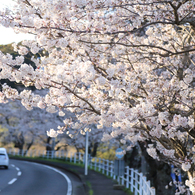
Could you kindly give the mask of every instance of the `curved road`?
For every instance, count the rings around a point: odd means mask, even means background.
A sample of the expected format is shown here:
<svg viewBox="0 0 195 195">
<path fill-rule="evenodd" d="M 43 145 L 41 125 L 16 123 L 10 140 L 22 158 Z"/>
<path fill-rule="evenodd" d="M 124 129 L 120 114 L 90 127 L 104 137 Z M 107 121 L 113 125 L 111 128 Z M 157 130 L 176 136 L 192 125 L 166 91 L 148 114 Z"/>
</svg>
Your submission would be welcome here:
<svg viewBox="0 0 195 195">
<path fill-rule="evenodd" d="M 10 162 L 9 169 L 5 170 L 4 168 L 0 168 L 0 195 L 71 195 L 72 190 L 72 186 L 71 182 L 67 176 L 67 175 L 54 168 L 48 166 L 30 162 L 24 161 L 14 160 L 10 160 Z"/>
</svg>

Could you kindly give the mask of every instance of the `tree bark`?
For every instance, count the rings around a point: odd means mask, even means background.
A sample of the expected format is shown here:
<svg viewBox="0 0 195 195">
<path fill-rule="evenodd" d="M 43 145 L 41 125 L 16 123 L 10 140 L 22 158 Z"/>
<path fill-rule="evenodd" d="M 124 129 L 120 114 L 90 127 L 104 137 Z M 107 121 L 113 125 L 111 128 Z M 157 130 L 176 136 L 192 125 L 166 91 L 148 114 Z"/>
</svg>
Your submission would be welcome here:
<svg viewBox="0 0 195 195">
<path fill-rule="evenodd" d="M 171 168 L 168 164 L 161 161 L 156 160 L 149 156 L 144 145 L 144 143 L 139 143 L 141 151 L 141 155 L 143 155 L 146 161 L 147 165 L 146 169 L 147 169 L 146 175 L 148 180 L 152 181 L 151 182 L 151 185 L 155 187 L 156 191 L 156 194 L 161 195 L 174 195 L 175 193 L 175 186 L 169 186 L 169 188 L 165 190 L 165 186 L 169 184 L 172 180 L 171 175 Z"/>
</svg>

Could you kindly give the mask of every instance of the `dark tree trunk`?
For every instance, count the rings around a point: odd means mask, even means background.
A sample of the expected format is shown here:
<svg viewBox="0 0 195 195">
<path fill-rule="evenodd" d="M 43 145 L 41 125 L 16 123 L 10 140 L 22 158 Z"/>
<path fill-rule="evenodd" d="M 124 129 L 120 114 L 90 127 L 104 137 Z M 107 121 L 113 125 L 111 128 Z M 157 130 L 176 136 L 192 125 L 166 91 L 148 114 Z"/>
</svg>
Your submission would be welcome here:
<svg viewBox="0 0 195 195">
<path fill-rule="evenodd" d="M 52 146 L 53 145 L 49 142 L 53 139 L 51 137 L 47 137 L 46 144 L 46 156 L 51 156 Z"/>
<path fill-rule="evenodd" d="M 52 147 L 50 143 L 51 137 L 47 137 L 46 144 L 46 151 L 51 151 L 52 149 Z"/>
<path fill-rule="evenodd" d="M 19 155 L 22 155 L 23 153 L 24 142 L 25 144 L 24 140 L 23 133 L 22 131 L 18 137 L 15 136 L 14 145 L 14 147 L 19 149 Z"/>
<path fill-rule="evenodd" d="M 128 166 L 133 168 L 139 170 L 141 166 L 141 159 L 139 154 L 139 150 L 138 146 L 136 146 L 132 148 L 132 150 L 127 152 L 124 157 L 125 162 Z"/>
<path fill-rule="evenodd" d="M 154 186 L 156 190 L 156 194 L 161 195 L 174 195 L 175 193 L 175 186 L 170 187 L 170 185 L 168 189 L 165 189 L 165 186 L 169 184 L 172 180 L 171 175 L 171 168 L 168 164 L 161 161 L 158 161 L 149 156 L 144 145 L 144 143 L 139 143 L 142 154 L 144 156 L 147 166 L 147 171 L 146 173 L 147 179 L 151 181 L 152 186 Z"/>
<path fill-rule="evenodd" d="M 24 155 L 25 157 L 27 153 L 33 144 L 34 142 L 34 138 L 32 138 L 31 142 L 27 144 L 27 148 L 24 153 Z"/>
<path fill-rule="evenodd" d="M 95 157 L 97 153 L 97 149 L 99 145 L 99 143 L 97 142 L 93 144 L 93 151 L 92 149 L 91 156 L 94 157 Z"/>
</svg>

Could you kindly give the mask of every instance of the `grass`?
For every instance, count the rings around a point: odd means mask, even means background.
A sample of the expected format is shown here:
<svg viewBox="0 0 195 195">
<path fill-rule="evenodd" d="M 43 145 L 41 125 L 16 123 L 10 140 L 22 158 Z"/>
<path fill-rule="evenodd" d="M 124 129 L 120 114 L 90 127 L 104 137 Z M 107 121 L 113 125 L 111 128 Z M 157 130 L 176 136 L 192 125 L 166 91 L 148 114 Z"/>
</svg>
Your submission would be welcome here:
<svg viewBox="0 0 195 195">
<path fill-rule="evenodd" d="M 126 188 L 123 190 L 126 194 L 130 195 L 134 195 L 134 193 L 129 190 L 131 189 Z"/>
<path fill-rule="evenodd" d="M 89 189 L 88 192 L 89 190 L 89 195 L 93 195 L 93 192 L 91 184 L 89 181 L 86 181 L 86 185 L 87 185 Z"/>
</svg>

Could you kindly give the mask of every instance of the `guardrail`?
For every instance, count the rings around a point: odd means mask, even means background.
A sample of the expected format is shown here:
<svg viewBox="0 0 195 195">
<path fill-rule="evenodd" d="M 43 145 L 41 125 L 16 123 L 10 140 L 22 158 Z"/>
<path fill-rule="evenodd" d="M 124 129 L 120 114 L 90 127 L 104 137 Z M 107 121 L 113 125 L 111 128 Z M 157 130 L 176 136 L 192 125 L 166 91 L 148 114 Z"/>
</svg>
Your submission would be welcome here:
<svg viewBox="0 0 195 195">
<path fill-rule="evenodd" d="M 128 166 L 125 167 L 125 171 L 124 175 L 120 176 L 118 176 L 114 175 L 114 161 L 98 158 L 93 158 L 89 156 L 89 160 L 88 164 L 91 169 L 93 169 L 113 178 L 115 181 L 116 179 L 119 184 L 123 185 L 136 195 L 156 195 L 155 188 L 151 186 L 150 181 L 147 181 L 147 179 L 143 174 L 138 172 L 138 171 L 128 167 Z M 40 157 L 50 159 L 63 159 L 63 160 L 79 164 L 84 164 L 84 154 L 82 153 L 71 153 L 62 150 L 60 151 L 31 151 L 29 152 L 21 150 L 14 149 L 10 149 L 8 152 L 9 155 L 18 156 L 35 157 Z"/>
</svg>

